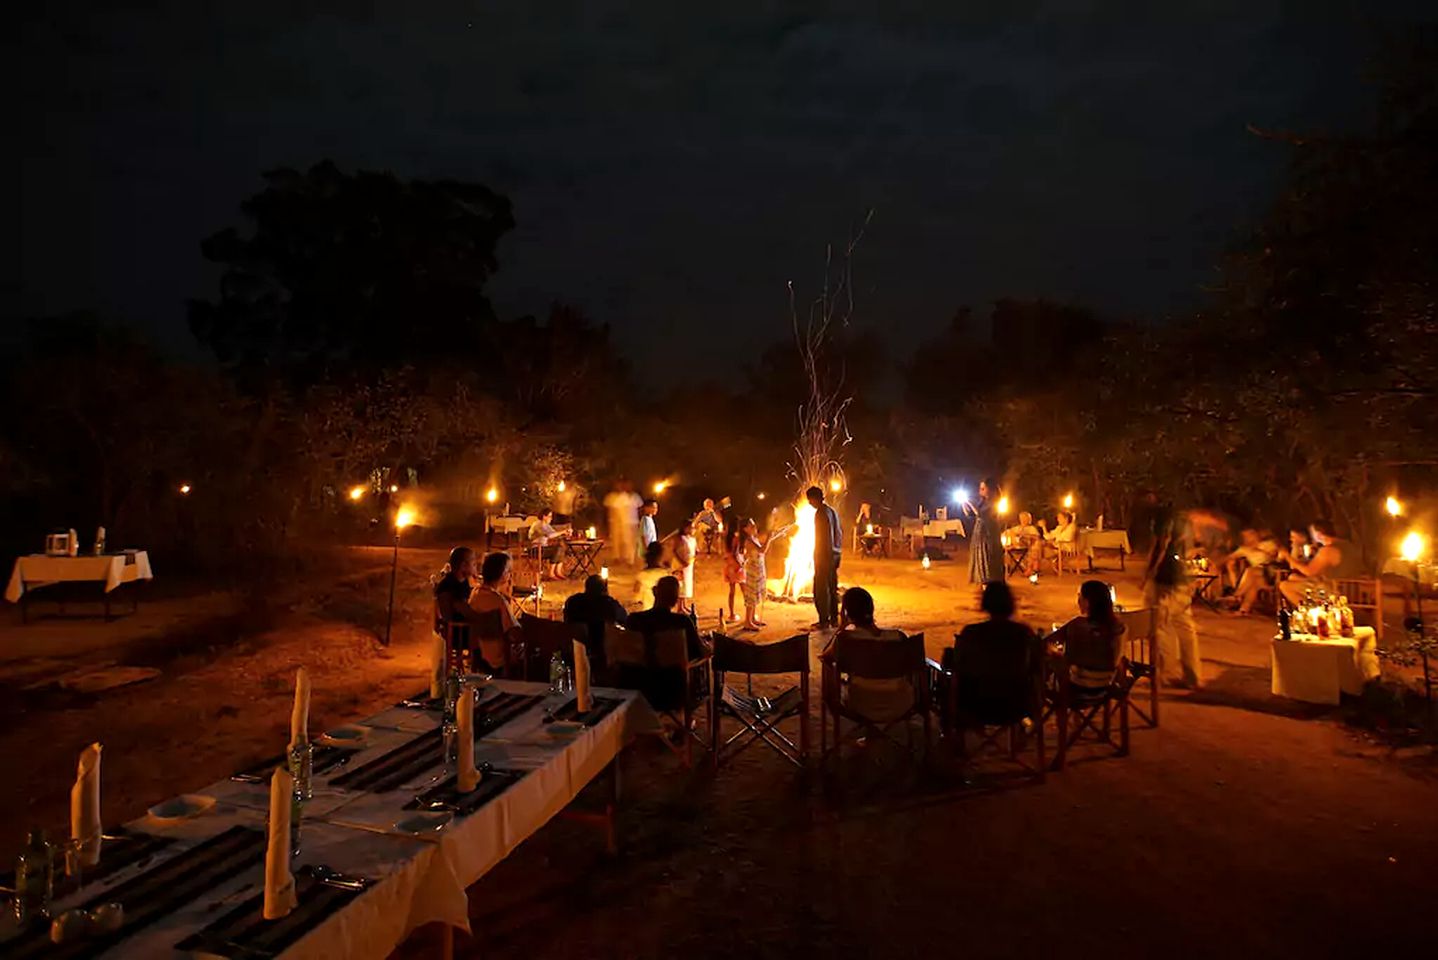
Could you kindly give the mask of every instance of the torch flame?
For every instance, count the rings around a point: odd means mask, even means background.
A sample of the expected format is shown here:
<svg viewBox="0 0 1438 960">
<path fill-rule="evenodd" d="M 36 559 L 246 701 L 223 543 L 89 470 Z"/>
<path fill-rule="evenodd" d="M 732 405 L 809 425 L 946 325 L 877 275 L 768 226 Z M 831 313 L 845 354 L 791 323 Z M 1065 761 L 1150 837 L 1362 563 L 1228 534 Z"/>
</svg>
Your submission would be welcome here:
<svg viewBox="0 0 1438 960">
<path fill-rule="evenodd" d="M 179 492 L 183 495 L 188 495 L 191 491 L 191 484 L 186 483 L 179 486 Z"/>
<path fill-rule="evenodd" d="M 1386 511 L 1390 516 L 1395 518 L 1401 515 L 1403 507 L 1400 501 L 1395 497 L 1390 495 L 1386 498 L 1385 507 Z"/>
<path fill-rule="evenodd" d="M 359 501 L 364 495 L 365 489 L 361 484 L 351 487 L 348 493 L 349 498 L 353 501 Z"/>
<path fill-rule="evenodd" d="M 395 516 L 395 526 L 397 531 L 402 530 L 415 523 L 416 517 L 416 513 L 412 507 L 405 506 L 398 509 Z"/>
<path fill-rule="evenodd" d="M 561 493 L 566 492 L 566 482 L 562 479 L 557 482 L 557 491 Z"/>
<path fill-rule="evenodd" d="M 1411 531 L 1404 538 L 1401 545 L 1400 552 L 1402 559 L 1411 563 L 1415 563 L 1424 555 L 1426 547 L 1425 538 L 1416 531 Z"/>
<path fill-rule="evenodd" d="M 486 499 L 488 503 L 493 504 L 497 502 L 499 494 L 498 489 L 492 486 L 486 491 Z"/>
<path fill-rule="evenodd" d="M 1068 510 L 1072 509 L 1074 502 L 1074 495 L 1071 493 L 1065 495 L 1062 502 L 1064 509 Z"/>
<path fill-rule="evenodd" d="M 1008 514 L 1010 507 L 1009 498 L 1006 496 L 1001 496 L 997 502 L 996 509 L 997 513 L 1002 516 Z"/>
</svg>

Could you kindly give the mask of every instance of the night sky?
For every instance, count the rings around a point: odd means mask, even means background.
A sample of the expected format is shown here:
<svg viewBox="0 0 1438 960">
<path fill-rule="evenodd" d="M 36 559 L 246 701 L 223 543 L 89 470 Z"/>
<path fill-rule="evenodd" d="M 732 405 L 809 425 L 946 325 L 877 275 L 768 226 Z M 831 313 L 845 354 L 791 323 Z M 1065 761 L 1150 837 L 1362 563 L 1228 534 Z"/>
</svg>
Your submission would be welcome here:
<svg viewBox="0 0 1438 960">
<path fill-rule="evenodd" d="M 647 361 L 678 343 L 724 366 L 786 332 L 785 279 L 814 288 L 824 247 L 873 206 L 876 215 L 857 262 L 860 322 L 894 332 L 896 356 L 947 322 L 957 306 L 1009 295 L 1079 301 L 1116 314 L 1157 318 L 1199 306 L 1219 255 L 1270 202 L 1287 153 L 1244 132 L 1244 125 L 1340 129 L 1361 122 L 1372 96 L 1358 79 L 1374 38 L 1372 23 L 1416 17 L 1425 3 L 964 3 L 833 5 L 828 12 L 790 13 L 777 4 L 437 3 L 296 3 L 49 3 L 25 16 L 14 84 L 21 178 L 18 277 L 6 285 L 6 316 L 88 308 L 142 325 L 170 346 L 185 344 L 183 298 L 211 293 L 214 278 L 198 253 L 202 236 L 239 220 L 238 203 L 260 187 L 260 170 L 332 158 L 344 168 L 387 168 L 405 176 L 475 179 L 512 197 L 519 228 L 504 241 L 492 296 L 502 317 L 543 310 L 563 299 L 614 325 L 625 348 Z"/>
</svg>

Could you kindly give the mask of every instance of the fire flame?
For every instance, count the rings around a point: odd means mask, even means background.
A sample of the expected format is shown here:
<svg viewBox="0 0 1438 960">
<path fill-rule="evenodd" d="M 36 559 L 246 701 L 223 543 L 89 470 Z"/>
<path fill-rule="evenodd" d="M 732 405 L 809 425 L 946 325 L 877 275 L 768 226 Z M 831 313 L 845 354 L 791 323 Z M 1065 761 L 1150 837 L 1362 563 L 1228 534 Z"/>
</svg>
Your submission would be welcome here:
<svg viewBox="0 0 1438 960">
<path fill-rule="evenodd" d="M 1401 515 L 1402 511 L 1402 503 L 1395 497 L 1390 495 L 1386 498 L 1385 509 L 1390 516 L 1395 518 Z"/>
<path fill-rule="evenodd" d="M 1418 561 L 1424 554 L 1426 545 L 1425 538 L 1419 533 L 1414 531 L 1407 534 L 1403 540 L 1400 549 L 1401 558 L 1410 563 Z"/>
<path fill-rule="evenodd" d="M 416 521 L 416 513 L 414 509 L 408 506 L 400 507 L 396 513 L 394 522 L 397 530 L 402 530 L 411 525 Z"/>
<path fill-rule="evenodd" d="M 795 521 L 797 528 L 790 538 L 788 557 L 785 562 L 784 574 L 780 589 L 774 592 L 778 598 L 796 601 L 806 594 L 812 595 L 814 572 L 813 560 L 815 545 L 815 509 L 804 497 L 795 503 Z"/>
<path fill-rule="evenodd" d="M 353 501 L 358 501 L 365 495 L 365 487 L 360 485 L 355 485 L 349 491 L 348 496 Z"/>
</svg>

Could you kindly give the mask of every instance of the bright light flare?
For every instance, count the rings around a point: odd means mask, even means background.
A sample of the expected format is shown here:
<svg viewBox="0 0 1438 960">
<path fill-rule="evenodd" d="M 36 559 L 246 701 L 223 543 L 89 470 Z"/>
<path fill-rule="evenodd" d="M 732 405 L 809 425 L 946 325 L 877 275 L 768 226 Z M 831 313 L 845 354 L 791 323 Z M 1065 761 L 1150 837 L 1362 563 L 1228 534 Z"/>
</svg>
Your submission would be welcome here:
<svg viewBox="0 0 1438 960">
<path fill-rule="evenodd" d="M 592 541 L 597 539 L 597 528 L 593 526 L 589 526 L 585 531 L 587 539 Z"/>
<path fill-rule="evenodd" d="M 1389 516 L 1395 518 L 1401 515 L 1403 511 L 1403 505 L 1395 496 L 1387 496 L 1385 503 L 1385 509 Z"/>
<path fill-rule="evenodd" d="M 609 579 L 609 568 L 606 566 L 601 566 L 599 573 L 601 579 L 607 582 Z"/>
<path fill-rule="evenodd" d="M 1036 572 L 1029 576 L 1028 581 L 1033 585 L 1037 585 L 1039 581 L 1039 574 Z"/>
<path fill-rule="evenodd" d="M 562 479 L 557 482 L 557 491 L 561 493 L 566 492 L 566 482 Z"/>
<path fill-rule="evenodd" d="M 670 484 L 667 480 L 662 480 L 654 483 L 653 488 L 653 492 L 655 496 L 659 496 L 663 494 Z"/>
<path fill-rule="evenodd" d="M 874 536 L 874 526 L 871 522 L 866 525 L 866 536 Z"/>
<path fill-rule="evenodd" d="M 1422 558 L 1426 551 L 1426 538 L 1416 531 L 1411 531 L 1403 539 L 1400 549 L 1400 554 L 1403 560 L 1411 563 L 1415 563 Z"/>
<path fill-rule="evenodd" d="M 922 569 L 929 570 L 931 566 L 930 556 L 926 553 L 922 555 L 921 564 Z"/>
<path fill-rule="evenodd" d="M 1071 510 L 1074 505 L 1074 495 L 1070 493 L 1064 496 L 1062 503 L 1064 509 Z"/>
<path fill-rule="evenodd" d="M 397 531 L 402 530 L 414 524 L 417 518 L 415 510 L 409 506 L 399 507 L 396 513 L 394 522 Z"/>
<path fill-rule="evenodd" d="M 348 492 L 348 496 L 351 501 L 357 502 L 362 499 L 366 491 L 364 486 L 360 485 L 357 485 L 350 488 Z"/>
<path fill-rule="evenodd" d="M 187 483 L 181 485 L 178 489 L 181 495 L 189 495 L 192 489 L 191 485 Z"/>
<path fill-rule="evenodd" d="M 1008 496 L 1000 496 L 996 506 L 996 511 L 998 515 L 1003 516 L 1008 514 L 1010 510 L 1010 502 Z"/>
<path fill-rule="evenodd" d="M 398 493 L 400 488 L 398 484 L 391 484 L 389 487 L 389 492 L 392 494 Z"/>
<path fill-rule="evenodd" d="M 841 479 L 837 476 L 832 478 L 829 485 L 831 492 L 837 493 L 843 490 L 843 484 Z"/>
<path fill-rule="evenodd" d="M 762 491 L 757 494 L 757 499 L 761 501 L 765 500 L 767 495 Z"/>
<path fill-rule="evenodd" d="M 499 497 L 499 492 L 496 487 L 491 486 L 486 492 L 485 498 L 488 503 L 493 504 L 497 502 Z"/>
<path fill-rule="evenodd" d="M 967 489 L 961 486 L 956 488 L 952 491 L 951 498 L 956 505 L 961 505 L 969 501 L 969 493 Z"/>
</svg>

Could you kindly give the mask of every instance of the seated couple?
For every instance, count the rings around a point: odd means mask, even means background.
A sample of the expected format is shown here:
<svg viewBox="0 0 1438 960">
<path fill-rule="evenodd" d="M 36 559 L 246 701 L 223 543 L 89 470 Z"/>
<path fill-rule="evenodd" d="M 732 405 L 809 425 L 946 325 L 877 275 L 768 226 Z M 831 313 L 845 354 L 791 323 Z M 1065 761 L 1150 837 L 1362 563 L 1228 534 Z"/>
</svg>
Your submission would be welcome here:
<svg viewBox="0 0 1438 960">
<path fill-rule="evenodd" d="M 508 595 L 513 563 L 508 553 L 496 552 L 486 555 L 479 569 L 479 585 L 475 585 L 475 554 L 471 548 L 460 546 L 452 550 L 444 575 L 434 586 L 436 613 L 435 630 L 449 642 L 451 625 L 463 625 L 468 628 L 463 634 L 475 668 L 497 675 L 503 671 L 506 661 L 507 646 L 519 642 L 521 632 Z"/>
</svg>

